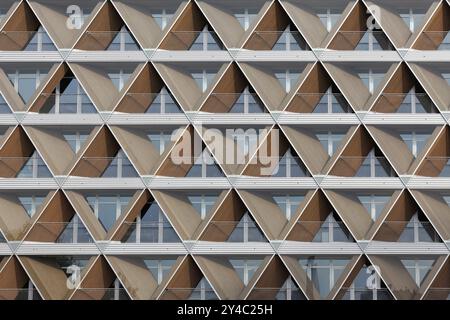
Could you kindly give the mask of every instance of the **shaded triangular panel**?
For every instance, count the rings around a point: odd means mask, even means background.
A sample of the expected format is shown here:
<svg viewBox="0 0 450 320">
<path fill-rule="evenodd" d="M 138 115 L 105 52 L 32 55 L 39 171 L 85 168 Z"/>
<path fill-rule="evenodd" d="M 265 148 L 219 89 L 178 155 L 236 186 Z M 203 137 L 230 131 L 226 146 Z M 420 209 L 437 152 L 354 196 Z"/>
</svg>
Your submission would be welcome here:
<svg viewBox="0 0 450 320">
<path fill-rule="evenodd" d="M 171 93 L 167 88 L 158 73 L 155 69 L 152 64 L 147 64 L 140 72 L 130 86 L 126 94 L 122 97 L 114 111 L 116 112 L 131 113 L 176 113 L 181 112 L 181 110 L 177 103 L 173 98 Z"/>
<path fill-rule="evenodd" d="M 202 241 L 233 242 L 255 242 L 266 241 L 265 237 L 259 227 L 242 201 L 236 191 L 231 190 L 222 202 L 207 225 L 205 229 L 201 228 L 196 229 L 202 231 L 202 232 L 198 239 Z"/>
<path fill-rule="evenodd" d="M 290 101 L 297 91 L 299 86 L 304 80 L 307 75 L 314 65 L 313 63 L 304 63 L 293 65 L 280 62 L 276 63 L 252 62 L 242 62 L 239 65 L 247 78 L 250 82 L 258 95 L 268 108 L 269 110 L 276 111 L 280 111 L 284 109 L 287 102 Z"/>
<path fill-rule="evenodd" d="M 73 290 L 74 289 L 69 289 L 68 283 L 71 283 L 70 274 L 65 271 L 75 271 L 75 269 L 82 273 L 85 267 L 89 264 L 89 260 L 95 259 L 95 257 L 81 256 L 20 256 L 18 258 L 24 268 L 32 281 L 36 286 L 41 294 L 43 299 L 50 300 L 62 300 L 68 298 Z"/>
<path fill-rule="evenodd" d="M 376 17 L 376 21 L 386 33 L 397 48 L 409 48 L 420 33 L 426 23 L 431 17 L 440 4 L 440 2 L 438 1 L 429 0 L 423 1 L 418 5 L 407 4 L 406 6 L 399 3 L 392 3 L 382 0 L 365 1 L 369 9 L 374 15 Z M 410 12 L 409 8 L 414 8 L 413 13 Z"/>
<path fill-rule="evenodd" d="M 374 240 L 381 241 L 406 242 L 441 242 L 440 238 L 426 216 L 422 212 L 414 200 L 408 192 L 404 191 L 398 198 L 387 214 L 386 217 L 374 236 Z"/>
<path fill-rule="evenodd" d="M 446 126 L 439 134 L 438 136 L 434 138 L 434 141 L 429 151 L 423 159 L 422 163 L 419 165 L 415 174 L 420 176 L 435 177 L 449 177 L 450 175 L 449 169 L 450 151 L 450 142 L 449 140 L 450 136 L 450 132 L 448 127 Z"/>
<path fill-rule="evenodd" d="M 204 276 L 201 270 L 194 259 L 190 256 L 186 256 L 182 261 L 166 285 L 164 290 L 160 293 L 159 298 L 161 300 L 175 300 L 200 299 L 204 300 L 217 299 L 216 293 L 211 287 L 208 281 Z"/>
<path fill-rule="evenodd" d="M 353 269 L 359 258 L 358 256 L 341 255 L 333 256 L 312 255 L 310 256 L 280 256 L 290 273 L 304 293 L 308 299 L 333 299 L 344 282 L 349 272 Z"/>
<path fill-rule="evenodd" d="M 221 77 L 229 65 L 215 62 L 205 63 L 188 62 L 182 63 L 161 63 L 159 62 L 154 64 L 161 77 L 173 95 L 184 111 L 194 111 L 199 109 L 199 105 L 207 95 L 209 95 L 212 89 Z"/>
<path fill-rule="evenodd" d="M 379 270 L 374 266 L 370 262 L 365 256 L 361 256 L 357 263 L 349 274 L 342 286 L 335 299 L 348 300 L 394 300 L 394 298 L 382 279 L 379 274 Z"/>
<path fill-rule="evenodd" d="M 368 257 L 372 264 L 377 266 L 379 274 L 397 300 L 403 300 L 420 299 L 442 265 L 445 261 L 445 257 L 441 256 L 429 255 L 425 257 L 402 256 L 386 255 L 370 255 Z"/>
<path fill-rule="evenodd" d="M 354 133 L 335 161 L 329 163 L 332 165 L 329 172 L 330 175 L 342 176 L 373 177 L 388 177 L 395 176 L 395 172 L 392 170 L 391 166 L 366 129 L 360 126 Z M 325 168 L 323 172 L 328 172 Z"/>
<path fill-rule="evenodd" d="M 299 29 L 305 37 L 309 44 L 313 48 L 321 48 L 326 46 L 338 30 L 339 27 L 351 12 L 353 8 L 358 2 L 354 1 L 328 2 L 323 4 L 312 0 L 305 1 L 301 0 L 282 0 L 280 2 Z"/>
<path fill-rule="evenodd" d="M 371 108 L 371 111 L 383 113 L 391 113 L 395 112 L 400 113 L 435 113 L 437 110 L 433 103 L 406 64 L 401 64 L 397 70 L 394 73 L 384 89 Z"/>
<path fill-rule="evenodd" d="M 203 255 L 193 257 L 217 293 L 220 299 L 238 299 L 246 296 L 269 262 L 272 257 L 257 256 L 247 259 L 244 257 L 225 257 L 213 255 Z"/>
<path fill-rule="evenodd" d="M 196 239 L 206 226 L 208 222 L 227 196 L 228 191 L 215 190 L 201 191 L 203 190 L 178 192 L 162 190 L 152 190 L 152 193 L 159 206 L 164 212 L 172 225 L 178 233 L 181 239 L 186 240 Z"/>
<path fill-rule="evenodd" d="M 228 1 L 201 0 L 197 2 L 201 10 L 214 27 L 220 37 L 223 41 L 227 48 L 240 48 L 253 30 L 254 30 L 257 24 L 271 6 L 271 1 L 262 0 Z"/>
<path fill-rule="evenodd" d="M 274 127 L 260 144 L 255 154 L 242 174 L 252 176 L 292 177 L 305 177 L 310 175 L 305 166 L 292 147 L 284 134 L 278 127 Z"/>
<path fill-rule="evenodd" d="M 278 2 L 273 2 L 262 18 L 259 22 L 249 39 L 245 43 L 244 48 L 251 50 L 306 50 L 308 47 L 305 41 L 284 10 Z"/>
<path fill-rule="evenodd" d="M 82 278 L 78 288 L 73 293 L 70 297 L 70 300 L 109 300 L 114 294 L 112 287 L 116 278 L 115 274 L 104 257 L 100 256 L 95 259 L 93 259 L 91 264 L 87 266 L 86 271 L 82 276 Z"/>
<path fill-rule="evenodd" d="M 80 127 L 66 128 L 62 129 L 57 127 L 33 126 L 27 126 L 25 129 L 30 138 L 37 147 L 44 157 L 45 161 L 56 175 L 62 175 L 66 173 L 70 170 L 91 141 L 96 135 L 100 129 L 100 127 Z"/>
<path fill-rule="evenodd" d="M 88 1 L 84 0 L 76 2 L 76 8 L 71 0 L 60 0 L 56 2 L 49 0 L 33 0 L 28 2 L 35 13 L 59 48 L 71 49 L 82 32 L 98 12 L 103 5 L 103 1 Z"/>
<path fill-rule="evenodd" d="M 80 82 L 95 105 L 100 111 L 112 111 L 123 95 L 130 87 L 133 81 L 138 75 L 143 67 L 143 63 L 140 64 L 128 62 L 118 63 L 110 63 L 106 62 L 99 65 L 90 63 L 70 63 L 71 68 L 76 77 Z"/>
<path fill-rule="evenodd" d="M 97 131 L 95 136 L 90 141 L 89 145 L 81 153 L 78 161 L 70 172 L 70 175 L 74 176 L 91 177 L 110 177 L 114 178 L 127 177 L 136 177 L 137 175 L 136 170 L 124 152 L 114 136 L 108 127 L 104 126 Z"/>
<path fill-rule="evenodd" d="M 16 257 L 13 256 L 9 258 L 4 258 L 4 261 L 0 261 L 0 300 L 37 300 L 42 299 L 34 286 L 31 282 L 26 272 Z"/>
<path fill-rule="evenodd" d="M 371 51 L 378 50 L 392 50 L 393 48 L 389 40 L 381 29 L 376 25 L 376 21 L 370 11 L 363 2 L 357 2 L 331 41 L 327 46 L 327 48 L 335 50 L 367 50 Z"/>
<path fill-rule="evenodd" d="M 152 48 L 156 48 L 167 30 L 177 19 L 183 11 L 185 7 L 189 2 L 185 0 L 176 0 L 164 1 L 164 3 L 152 2 L 140 0 L 130 1 L 124 1 L 116 0 L 112 2 L 128 27 L 130 28 L 138 41 L 144 49 Z"/>
<path fill-rule="evenodd" d="M 444 240 L 450 239 L 450 220 L 448 216 L 448 212 L 450 212 L 449 202 L 450 204 L 450 198 L 446 192 L 419 190 L 412 190 L 411 193 L 417 203 L 423 211 L 432 224 L 434 229 L 439 233 L 440 237 Z"/>
<path fill-rule="evenodd" d="M 70 243 L 80 243 L 93 242 L 91 237 L 79 216 L 78 216 L 62 191 L 57 191 L 36 219 L 36 221 L 28 232 L 23 241 Z"/>
<path fill-rule="evenodd" d="M 38 151 L 33 144 L 22 127 L 16 127 L 6 139 L 0 151 L 1 163 L 0 176 L 7 178 L 17 177 L 24 178 L 44 178 L 51 177 L 51 174 L 47 166 L 43 161 Z"/>
<path fill-rule="evenodd" d="M 201 112 L 222 113 L 253 113 L 264 112 L 265 108 L 263 104 L 247 79 L 236 63 L 232 63 L 227 68 L 214 88 L 212 92 L 202 104 L 200 110 Z"/>
<path fill-rule="evenodd" d="M 195 2 L 189 2 L 182 13 L 177 18 L 174 24 L 164 38 L 159 46 L 160 49 L 169 50 L 222 50 L 223 46 L 220 40 L 216 35 L 198 6 Z"/>
<path fill-rule="evenodd" d="M 381 225 L 393 204 L 399 196 L 400 192 L 368 192 L 352 190 L 324 190 L 325 194 L 355 239 L 360 240 L 368 240 L 372 239 L 374 233 Z"/>
<path fill-rule="evenodd" d="M 358 111 L 368 110 L 372 105 L 374 101 L 382 91 L 387 82 L 398 68 L 398 64 L 394 63 L 378 62 L 367 63 L 357 62 L 352 63 L 342 62 L 325 62 L 323 65 L 336 84 L 340 91 L 346 98 L 354 109 Z"/>
<path fill-rule="evenodd" d="M 442 2 L 437 8 L 433 15 L 426 23 L 426 25 L 419 37 L 416 40 L 413 45 L 413 49 L 424 50 L 448 50 L 449 39 L 450 21 L 450 4 Z"/>
<path fill-rule="evenodd" d="M 49 37 L 38 19 L 28 3 L 22 1 L 15 9 L 15 10 L 9 18 L 5 25 L 3 26 L 0 38 L 0 49 L 4 51 L 55 51 L 56 49 L 52 41 Z"/>
<path fill-rule="evenodd" d="M 317 63 L 309 72 L 303 82 L 302 82 L 298 91 L 288 103 L 285 111 L 303 113 L 346 113 L 352 110 L 349 104 L 334 83 L 334 82 L 320 63 Z"/>
<path fill-rule="evenodd" d="M 423 298 L 425 300 L 445 300 L 449 299 L 450 291 L 450 280 L 449 276 L 450 272 L 450 265 L 448 257 L 437 274 Z"/>
<path fill-rule="evenodd" d="M 270 240 L 279 240 L 284 238 L 287 226 L 291 225 L 297 221 L 299 216 L 312 194 L 302 191 L 280 192 L 271 192 L 267 190 L 256 191 L 254 190 L 240 190 L 238 192 L 246 206 L 252 214 L 259 226 Z"/>
<path fill-rule="evenodd" d="M 202 126 L 198 125 L 198 129 L 201 130 L 202 139 L 213 155 L 217 163 L 227 175 L 232 175 L 241 174 L 257 150 L 259 145 L 267 136 L 270 132 L 270 126 L 257 125 L 242 127 L 231 125 L 208 125 Z"/>
<path fill-rule="evenodd" d="M 284 228 L 288 232 L 287 235 L 286 240 L 290 241 L 313 242 L 350 242 L 355 241 L 343 222 L 323 193 L 320 189 L 307 199 L 307 203 L 305 207 L 301 212 L 300 217 L 289 226 L 291 228 Z"/>
<path fill-rule="evenodd" d="M 312 174 L 327 173 L 330 167 L 337 159 L 348 142 L 359 128 L 355 126 L 340 125 L 323 127 L 283 125 L 282 124 L 281 128 L 292 146 L 298 154 Z"/>
<path fill-rule="evenodd" d="M 107 256 L 107 259 L 118 276 L 121 282 L 130 294 L 133 299 L 142 300 L 146 300 L 153 299 L 158 296 L 165 286 L 172 273 L 177 269 L 182 262 L 183 257 L 168 257 L 124 256 Z"/>
<path fill-rule="evenodd" d="M 381 125 L 373 126 L 371 125 L 366 127 L 376 142 L 396 171 L 400 174 L 413 174 L 434 143 L 435 140 L 445 128 L 438 126 L 423 125 L 412 128 L 408 126 L 387 126 Z"/>
<path fill-rule="evenodd" d="M 448 74 L 450 74 L 449 68 L 444 63 L 411 63 L 410 66 L 412 71 L 427 93 L 439 109 L 441 111 L 446 111 L 450 110 L 450 94 L 449 87 L 450 87 Z"/>
<path fill-rule="evenodd" d="M 127 29 L 124 22 L 111 2 L 106 2 L 98 11 L 81 36 L 77 41 L 73 49 L 82 50 L 103 50 L 136 51 L 140 49 L 134 38 Z"/>
</svg>

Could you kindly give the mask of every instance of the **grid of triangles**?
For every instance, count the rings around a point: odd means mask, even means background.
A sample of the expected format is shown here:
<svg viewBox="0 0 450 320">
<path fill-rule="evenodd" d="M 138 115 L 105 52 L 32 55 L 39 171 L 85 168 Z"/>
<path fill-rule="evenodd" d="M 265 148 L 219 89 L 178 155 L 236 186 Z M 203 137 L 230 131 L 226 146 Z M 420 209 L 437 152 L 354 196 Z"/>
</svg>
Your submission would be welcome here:
<svg viewBox="0 0 450 320">
<path fill-rule="evenodd" d="M 362 0 L 321 1 L 311 0 L 58 0 L 2 0 L 0 14 L 0 299 L 283 299 L 449 299 L 450 291 L 450 6 L 449 0 L 402 1 Z M 220 161 L 235 151 L 244 155 L 238 164 Z M 213 137 L 223 137 L 230 148 L 218 149 Z M 199 146 L 187 154 L 179 152 L 180 160 L 172 157 L 186 146 Z"/>
</svg>

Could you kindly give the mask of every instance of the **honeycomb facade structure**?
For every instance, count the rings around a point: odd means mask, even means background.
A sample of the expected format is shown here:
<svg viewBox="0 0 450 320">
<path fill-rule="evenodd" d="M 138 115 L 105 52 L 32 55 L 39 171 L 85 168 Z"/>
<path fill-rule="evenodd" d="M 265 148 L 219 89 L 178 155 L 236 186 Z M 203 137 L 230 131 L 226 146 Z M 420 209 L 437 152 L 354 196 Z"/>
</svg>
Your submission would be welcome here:
<svg viewBox="0 0 450 320">
<path fill-rule="evenodd" d="M 449 0 L 322 0 L 73 0 L 0 0 L 0 299 L 50 300 L 103 299 L 161 300 L 166 299 L 299 299 L 374 300 L 449 299 L 450 293 L 450 8 Z"/>
</svg>

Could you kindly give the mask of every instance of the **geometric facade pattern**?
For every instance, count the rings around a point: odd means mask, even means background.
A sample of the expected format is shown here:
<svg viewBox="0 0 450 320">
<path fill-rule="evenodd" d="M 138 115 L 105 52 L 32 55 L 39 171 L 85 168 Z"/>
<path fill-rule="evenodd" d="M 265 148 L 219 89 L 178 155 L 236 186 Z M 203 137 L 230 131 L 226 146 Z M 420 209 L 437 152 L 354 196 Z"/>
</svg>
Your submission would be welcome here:
<svg viewBox="0 0 450 320">
<path fill-rule="evenodd" d="M 48 300 L 107 299 L 159 300 L 168 299 L 247 299 L 316 300 L 449 299 L 450 293 L 450 4 L 448 0 L 399 1 L 367 0 L 126 0 L 89 1 L 83 0 L 1 0 L 0 23 L 0 299 Z M 236 153 L 242 155 L 242 161 L 222 161 Z M 218 148 L 214 138 L 220 136 L 227 148 Z"/>
</svg>

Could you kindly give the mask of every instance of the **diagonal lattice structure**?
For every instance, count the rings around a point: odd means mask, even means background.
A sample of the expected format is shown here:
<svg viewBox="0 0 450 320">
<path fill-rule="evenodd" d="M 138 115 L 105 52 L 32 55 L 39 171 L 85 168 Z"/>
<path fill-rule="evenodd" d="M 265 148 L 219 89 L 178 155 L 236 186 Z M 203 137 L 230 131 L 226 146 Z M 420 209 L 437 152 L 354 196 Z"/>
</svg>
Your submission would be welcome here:
<svg viewBox="0 0 450 320">
<path fill-rule="evenodd" d="M 0 299 L 368 299 L 449 299 L 450 293 L 450 6 L 449 0 L 402 1 L 366 0 L 106 0 L 1 0 L 0 13 Z M 236 152 L 243 155 L 240 163 L 222 161 Z M 225 148 L 218 147 L 212 136 L 221 138 Z"/>
</svg>

